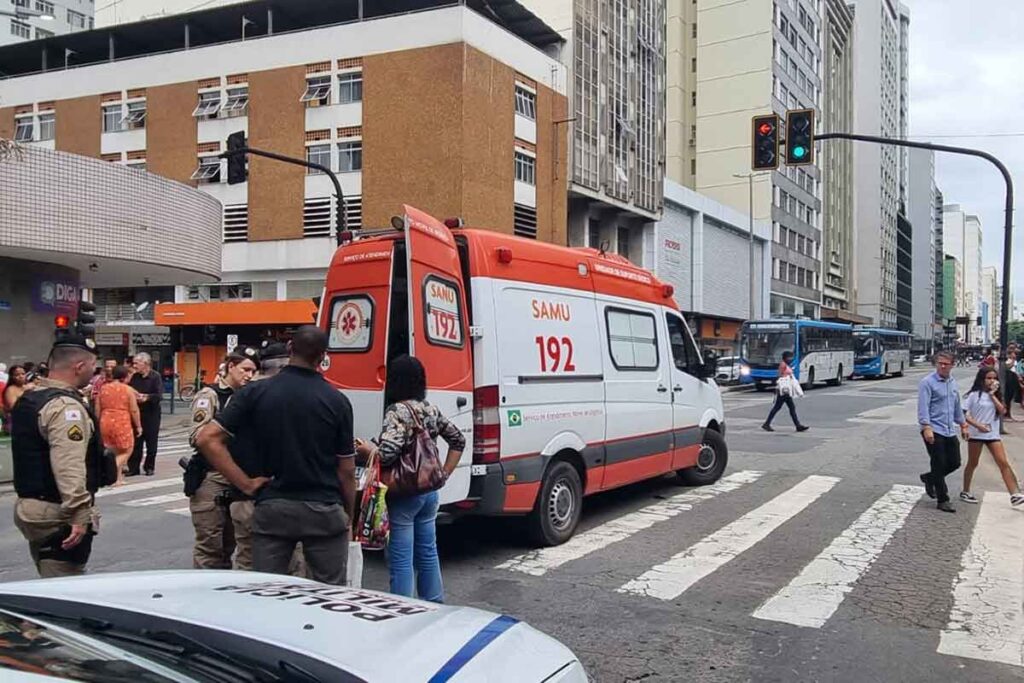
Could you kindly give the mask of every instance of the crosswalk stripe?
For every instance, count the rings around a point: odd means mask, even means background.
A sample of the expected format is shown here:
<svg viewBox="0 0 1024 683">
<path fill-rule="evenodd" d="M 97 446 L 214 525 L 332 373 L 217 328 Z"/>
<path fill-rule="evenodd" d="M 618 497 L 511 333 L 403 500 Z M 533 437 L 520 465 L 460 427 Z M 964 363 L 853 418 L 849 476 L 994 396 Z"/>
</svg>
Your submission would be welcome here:
<svg viewBox="0 0 1024 683">
<path fill-rule="evenodd" d="M 628 582 L 617 590 L 621 593 L 630 593 L 668 600 L 675 599 L 696 582 L 715 571 L 766 537 L 781 525 L 804 509 L 841 481 L 834 477 L 811 475 L 775 498 L 715 532 L 663 563 L 655 566 L 639 577 Z"/>
<path fill-rule="evenodd" d="M 183 507 L 166 510 L 169 513 L 175 514 L 183 516 L 191 516 L 190 508 L 187 506 Z"/>
<path fill-rule="evenodd" d="M 184 493 L 179 491 L 179 492 L 126 501 L 122 504 L 126 506 L 135 507 L 140 507 L 158 505 L 171 502 L 178 502 L 187 498 Z"/>
<path fill-rule="evenodd" d="M 918 486 L 895 485 L 880 498 L 813 560 L 786 586 L 763 604 L 753 614 L 754 618 L 789 623 L 799 626 L 819 628 L 831 617 L 858 580 L 877 558 L 897 530 L 904 524 L 907 517 L 923 493 L 923 488 Z"/>
<path fill-rule="evenodd" d="M 947 628 L 941 632 L 937 653 L 1024 666 L 1024 553 L 1024 522 L 1019 511 L 1010 507 L 1005 494 L 989 492 L 984 495 L 970 543 L 961 558 L 961 570 L 953 585 L 954 600 Z"/>
<path fill-rule="evenodd" d="M 182 479 L 179 475 L 178 477 L 160 479 L 141 482 L 133 484 L 126 484 L 122 486 L 102 489 L 96 493 L 96 498 L 98 498 L 166 487 L 173 485 L 182 485 Z"/>
<path fill-rule="evenodd" d="M 742 471 L 725 477 L 715 484 L 676 495 L 595 527 L 572 538 L 562 545 L 540 549 L 519 555 L 497 565 L 495 569 L 507 569 L 541 577 L 548 571 L 627 538 L 636 533 L 691 509 L 697 503 L 737 489 L 746 484 L 756 481 L 764 472 Z"/>
</svg>

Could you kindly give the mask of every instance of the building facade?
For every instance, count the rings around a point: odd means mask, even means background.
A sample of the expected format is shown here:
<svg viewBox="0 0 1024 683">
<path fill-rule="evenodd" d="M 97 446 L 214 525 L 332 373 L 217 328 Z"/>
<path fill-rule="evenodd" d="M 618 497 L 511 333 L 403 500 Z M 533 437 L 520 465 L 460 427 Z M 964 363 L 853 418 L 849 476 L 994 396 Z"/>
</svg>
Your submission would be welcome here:
<svg viewBox="0 0 1024 683">
<path fill-rule="evenodd" d="M 192 14 L 183 14 L 109 30 L 111 46 L 132 40 L 132 31 L 152 31 L 155 24 L 180 40 L 179 48 L 108 61 L 106 53 L 88 53 L 88 46 L 109 43 L 104 29 L 62 38 L 80 40 L 78 68 L 35 73 L 48 40 L 0 49 L 0 61 L 27 71 L 0 83 L 0 137 L 32 122 L 36 144 L 139 168 L 206 192 L 223 206 L 222 244 L 216 245 L 224 280 L 177 287 L 174 310 L 157 311 L 157 321 L 181 328 L 183 346 L 205 346 L 222 353 L 229 334 L 242 336 L 240 343 L 257 343 L 260 337 L 309 320 L 336 242 L 335 226 L 341 210 L 349 228 L 383 226 L 408 203 L 440 217 L 460 217 L 468 224 L 562 244 L 566 243 L 567 144 L 563 122 L 568 117 L 564 67 L 541 49 L 561 39 L 534 16 L 518 35 L 467 7 L 438 2 L 438 8 L 407 15 L 399 3 L 374 3 L 378 15 L 344 23 L 325 22 L 324 12 L 291 8 L 288 20 L 305 23 L 286 33 L 274 34 L 271 3 L 253 2 L 201 12 L 205 32 L 222 31 L 226 41 L 190 46 Z M 320 163 L 336 171 L 345 199 L 336 202 L 328 176 L 256 156 L 249 160 L 247 182 L 228 186 L 222 153 L 228 134 L 244 130 L 250 146 Z M 246 40 L 238 41 L 235 14 L 241 8 L 258 21 Z M 142 236 L 153 255 L 165 246 Z"/>
<path fill-rule="evenodd" d="M 905 211 L 905 154 L 893 146 L 862 144 L 854 147 L 855 181 L 855 217 L 857 310 L 883 327 L 897 327 L 898 214 Z M 855 122 L 858 133 L 897 138 L 907 132 L 907 75 L 904 68 L 907 58 L 906 38 L 909 19 L 908 13 L 892 0 L 856 0 L 850 3 L 855 15 L 854 64 Z"/>
<path fill-rule="evenodd" d="M 45 38 L 77 31 L 92 29 L 94 25 L 95 0 L 10 0 L 0 3 L 0 46 Z M 68 55 L 69 59 L 73 60 L 74 55 Z"/>
<path fill-rule="evenodd" d="M 567 88 L 571 113 L 560 119 L 570 137 L 568 229 L 570 245 L 598 247 L 603 245 L 638 264 L 642 261 L 644 226 L 661 217 L 663 205 L 663 183 L 665 167 L 666 67 L 666 0 L 521 0 L 521 4 L 563 35 L 564 42 L 552 48 L 568 72 Z"/>
<path fill-rule="evenodd" d="M 944 340 L 948 333 L 946 320 L 949 317 L 946 312 L 943 293 L 945 285 L 943 264 L 944 260 L 944 229 L 943 216 L 944 198 L 942 193 L 936 186 L 933 201 L 933 223 L 935 234 L 934 263 L 935 301 L 935 308 L 934 319 L 937 326 L 941 327 Z"/>
<path fill-rule="evenodd" d="M 1000 319 L 1000 292 L 998 272 L 995 266 L 982 267 L 981 277 L 982 325 L 982 342 L 990 344 L 998 340 L 998 335 Z"/>
<path fill-rule="evenodd" d="M 764 318 L 770 303 L 771 275 L 771 228 L 767 221 L 756 222 L 752 236 L 748 216 L 672 181 L 665 181 L 665 212 L 663 218 L 645 229 L 643 266 L 655 273 L 658 278 L 674 287 L 676 301 L 689 321 L 695 337 L 703 348 L 714 349 L 721 355 L 738 354 L 737 341 L 743 320 Z"/>
<path fill-rule="evenodd" d="M 675 183 L 692 189 L 696 187 L 697 156 L 696 151 L 697 121 L 697 46 L 700 39 L 697 21 L 699 2 L 669 2 L 667 9 L 667 55 L 666 74 L 667 82 L 666 105 L 666 178 Z"/>
<path fill-rule="evenodd" d="M 966 335 L 960 333 L 966 343 L 981 343 L 981 331 L 978 320 L 981 316 L 982 285 L 981 281 L 982 259 L 982 232 L 980 219 L 974 215 L 966 213 L 959 204 L 944 205 L 943 214 L 943 247 L 945 254 L 955 257 L 960 265 L 962 282 L 958 290 L 959 297 L 957 307 L 957 315 L 970 317 L 970 323 Z"/>
<path fill-rule="evenodd" d="M 944 269 L 943 276 L 943 306 L 945 318 L 945 327 L 948 334 L 952 334 L 953 338 L 964 342 L 966 338 L 963 332 L 964 327 L 956 325 L 956 318 L 965 315 L 963 295 L 963 271 L 959 260 L 954 256 L 947 254 L 943 258 Z"/>
<path fill-rule="evenodd" d="M 935 166 L 934 153 L 927 150 L 912 149 L 909 154 L 908 193 L 908 216 L 912 229 L 911 257 L 912 263 L 911 301 L 912 315 L 911 328 L 916 339 L 922 341 L 924 346 L 931 348 L 932 340 L 941 335 L 941 313 L 936 310 L 941 304 L 942 288 L 936 259 L 941 257 L 941 245 L 939 241 L 941 206 L 937 204 L 940 194 L 935 183 Z"/>
</svg>

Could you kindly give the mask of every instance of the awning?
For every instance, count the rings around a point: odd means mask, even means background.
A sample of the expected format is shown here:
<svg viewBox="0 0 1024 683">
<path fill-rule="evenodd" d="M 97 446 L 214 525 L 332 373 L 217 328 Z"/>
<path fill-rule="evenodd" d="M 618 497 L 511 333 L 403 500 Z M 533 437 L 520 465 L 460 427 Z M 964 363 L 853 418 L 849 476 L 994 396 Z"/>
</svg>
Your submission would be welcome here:
<svg viewBox="0 0 1024 683">
<path fill-rule="evenodd" d="M 155 324 L 170 326 L 197 325 L 219 325 L 223 324 L 244 325 L 312 324 L 315 318 L 316 308 L 311 300 L 284 300 L 279 301 L 223 302 L 212 302 L 161 304 L 155 306 Z"/>
</svg>

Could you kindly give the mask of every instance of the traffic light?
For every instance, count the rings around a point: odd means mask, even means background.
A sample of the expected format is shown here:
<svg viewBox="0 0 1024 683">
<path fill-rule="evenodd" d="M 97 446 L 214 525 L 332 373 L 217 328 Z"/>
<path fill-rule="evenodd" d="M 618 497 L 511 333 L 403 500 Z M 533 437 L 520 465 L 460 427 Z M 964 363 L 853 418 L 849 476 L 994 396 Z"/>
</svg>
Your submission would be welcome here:
<svg viewBox="0 0 1024 683">
<path fill-rule="evenodd" d="M 244 131 L 239 131 L 229 135 L 227 142 L 227 164 L 228 184 L 237 184 L 247 181 L 247 155 L 244 153 L 232 153 L 247 148 L 247 143 Z"/>
<path fill-rule="evenodd" d="M 96 329 L 95 327 L 96 317 L 96 305 L 90 301 L 79 300 L 78 311 L 75 327 L 78 334 L 87 337 L 94 337 Z"/>
<path fill-rule="evenodd" d="M 778 167 L 779 131 L 779 117 L 775 114 L 756 116 L 752 118 L 752 170 L 773 170 Z"/>
<path fill-rule="evenodd" d="M 814 151 L 814 109 L 805 109 L 803 110 L 791 110 L 787 112 L 785 145 L 787 165 L 804 165 L 813 163 Z"/>
</svg>

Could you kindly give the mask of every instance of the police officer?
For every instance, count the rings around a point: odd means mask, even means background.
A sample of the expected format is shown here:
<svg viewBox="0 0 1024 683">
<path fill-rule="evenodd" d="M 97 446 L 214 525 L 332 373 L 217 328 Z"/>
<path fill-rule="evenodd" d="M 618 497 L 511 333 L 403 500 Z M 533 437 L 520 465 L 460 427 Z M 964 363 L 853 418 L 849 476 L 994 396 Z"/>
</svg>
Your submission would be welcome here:
<svg viewBox="0 0 1024 683">
<path fill-rule="evenodd" d="M 51 350 L 48 377 L 38 378 L 36 389 L 25 393 L 14 408 L 12 441 L 14 482 L 17 498 L 15 506 L 15 524 L 29 544 L 29 551 L 42 578 L 83 574 L 90 555 L 93 535 L 97 532 L 98 515 L 94 507 L 94 495 L 100 486 L 109 483 L 110 472 L 104 471 L 104 456 L 97 425 L 80 392 L 89 383 L 96 361 L 96 346 L 94 340 L 69 333 L 57 341 Z"/>
<path fill-rule="evenodd" d="M 195 533 L 193 553 L 193 567 L 199 569 L 230 569 L 236 544 L 234 530 L 227 507 L 217 499 L 233 489 L 222 474 L 208 468 L 201 455 L 197 453 L 188 464 L 185 475 L 185 492 L 189 497 L 189 506 Z M 226 406 L 233 393 L 249 382 L 257 370 L 255 349 L 247 348 L 241 353 L 228 353 L 223 362 L 223 373 L 218 375 L 216 383 L 202 387 L 193 398 L 190 443 L 195 448 L 195 434 Z"/>
</svg>

